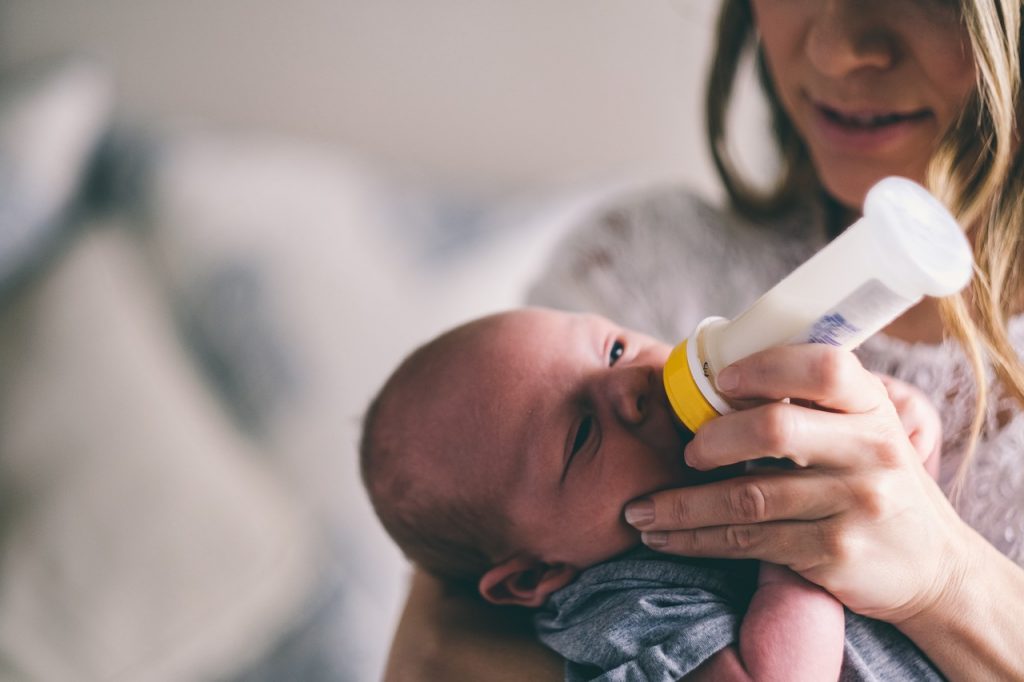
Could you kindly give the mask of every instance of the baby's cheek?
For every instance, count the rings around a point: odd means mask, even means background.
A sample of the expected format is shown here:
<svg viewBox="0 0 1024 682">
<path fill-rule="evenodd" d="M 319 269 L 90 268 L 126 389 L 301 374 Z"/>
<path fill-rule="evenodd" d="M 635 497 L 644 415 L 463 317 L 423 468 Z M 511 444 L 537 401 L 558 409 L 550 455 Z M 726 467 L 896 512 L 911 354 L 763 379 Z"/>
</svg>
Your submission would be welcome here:
<svg viewBox="0 0 1024 682">
<path fill-rule="evenodd" d="M 608 544 L 609 557 L 619 554 L 642 544 L 640 538 L 640 532 L 625 522 L 624 516 L 620 514 L 613 534 L 609 537 Z"/>
<path fill-rule="evenodd" d="M 562 526 L 563 530 L 568 532 L 563 537 L 562 545 L 580 566 L 590 566 L 607 560 L 640 544 L 639 533 L 625 522 L 620 509 L 615 515 L 595 514 L 584 520 L 575 524 L 567 523 Z"/>
<path fill-rule="evenodd" d="M 639 544 L 639 532 L 625 521 L 624 510 L 626 503 L 650 491 L 646 489 L 635 491 L 629 491 L 626 495 L 621 487 L 607 496 L 602 503 L 599 510 L 595 510 L 594 517 L 602 519 L 599 528 L 593 528 L 593 534 L 594 540 L 601 545 L 609 557 L 627 550 Z"/>
</svg>

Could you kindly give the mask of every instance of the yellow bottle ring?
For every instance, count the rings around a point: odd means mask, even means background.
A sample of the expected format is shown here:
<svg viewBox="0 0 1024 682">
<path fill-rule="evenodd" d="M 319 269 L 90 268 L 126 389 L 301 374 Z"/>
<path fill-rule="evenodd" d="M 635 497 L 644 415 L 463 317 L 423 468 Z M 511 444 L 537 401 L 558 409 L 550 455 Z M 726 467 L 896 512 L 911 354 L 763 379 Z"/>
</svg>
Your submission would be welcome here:
<svg viewBox="0 0 1024 682">
<path fill-rule="evenodd" d="M 702 393 L 694 378 L 687 350 L 688 339 L 674 348 L 666 362 L 663 372 L 663 379 L 670 406 L 688 430 L 695 433 L 698 428 L 712 418 L 719 416 L 719 413 Z M 700 367 L 696 371 L 702 371 Z"/>
</svg>

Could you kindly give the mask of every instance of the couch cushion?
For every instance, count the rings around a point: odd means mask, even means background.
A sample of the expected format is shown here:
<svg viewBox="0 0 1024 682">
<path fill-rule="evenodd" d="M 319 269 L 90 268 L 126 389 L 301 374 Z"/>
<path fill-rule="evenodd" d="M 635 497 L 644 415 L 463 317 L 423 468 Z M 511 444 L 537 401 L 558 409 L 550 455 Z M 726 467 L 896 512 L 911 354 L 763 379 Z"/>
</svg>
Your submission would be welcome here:
<svg viewBox="0 0 1024 682">
<path fill-rule="evenodd" d="M 264 467 L 262 460 L 229 422 L 182 349 L 167 308 L 149 284 L 141 259 L 124 231 L 89 230 L 51 272 L 0 312 L 0 643 L 5 679 L 48 680 L 180 680 L 221 678 L 238 670 L 269 647 L 304 603 L 314 582 L 314 531 L 302 508 Z"/>
</svg>

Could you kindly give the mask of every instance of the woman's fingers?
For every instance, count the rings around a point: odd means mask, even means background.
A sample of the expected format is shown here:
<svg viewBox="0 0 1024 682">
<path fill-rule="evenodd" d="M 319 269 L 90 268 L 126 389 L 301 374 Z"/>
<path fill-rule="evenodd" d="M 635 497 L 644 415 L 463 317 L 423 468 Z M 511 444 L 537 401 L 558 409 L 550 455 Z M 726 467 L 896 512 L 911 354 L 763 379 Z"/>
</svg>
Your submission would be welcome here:
<svg viewBox="0 0 1024 682">
<path fill-rule="evenodd" d="M 884 411 L 853 415 L 839 414 L 792 404 L 776 402 L 722 416 L 712 420 L 700 428 L 684 452 L 686 464 L 701 471 L 762 457 L 787 458 L 800 467 L 816 466 L 835 469 L 868 464 L 867 458 L 888 451 L 887 444 L 905 437 L 898 421 Z"/>
<path fill-rule="evenodd" d="M 782 521 L 778 522 L 723 526 L 677 531 L 644 531 L 641 536 L 646 545 L 660 552 L 692 557 L 732 558 L 741 559 L 751 558 L 787 566 L 799 572 L 807 572 L 827 562 L 830 556 L 827 549 L 833 542 L 829 524 L 821 522 Z"/>
<path fill-rule="evenodd" d="M 735 362 L 720 373 L 716 379 L 719 389 L 729 398 L 738 400 L 791 398 L 812 402 L 827 409 L 844 412 L 869 412 L 887 401 L 887 393 L 879 378 L 864 369 L 857 358 L 851 353 L 822 344 L 804 344 L 770 348 Z"/>
<path fill-rule="evenodd" d="M 641 531 L 690 530 L 729 524 L 755 524 L 779 520 L 815 520 L 825 518 L 839 512 L 849 504 L 846 487 L 839 479 L 812 471 L 790 472 L 783 475 L 764 473 L 740 477 L 699 486 L 655 492 L 626 506 L 626 519 Z"/>
</svg>

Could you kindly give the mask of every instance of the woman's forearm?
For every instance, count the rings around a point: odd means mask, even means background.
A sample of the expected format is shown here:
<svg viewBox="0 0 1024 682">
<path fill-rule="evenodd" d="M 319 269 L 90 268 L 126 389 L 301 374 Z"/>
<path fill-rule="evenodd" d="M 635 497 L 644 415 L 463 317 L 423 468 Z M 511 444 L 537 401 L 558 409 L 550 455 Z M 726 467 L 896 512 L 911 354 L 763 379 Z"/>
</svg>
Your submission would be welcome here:
<svg viewBox="0 0 1024 682">
<path fill-rule="evenodd" d="M 1024 679 L 1024 630 L 1021 626 L 1021 614 L 1024 610 L 1024 571 L 965 525 L 965 564 L 953 571 L 954 575 L 935 604 L 896 626 L 918 645 L 950 680 L 1007 679 Z"/>
<path fill-rule="evenodd" d="M 562 660 L 535 640 L 528 615 L 513 609 L 493 607 L 464 594 L 451 592 L 440 580 L 417 570 L 413 577 L 410 593 L 395 636 L 384 678 L 385 682 L 427 682 L 435 680 L 474 680 L 517 681 L 525 679 L 556 682 L 562 679 Z"/>
</svg>

